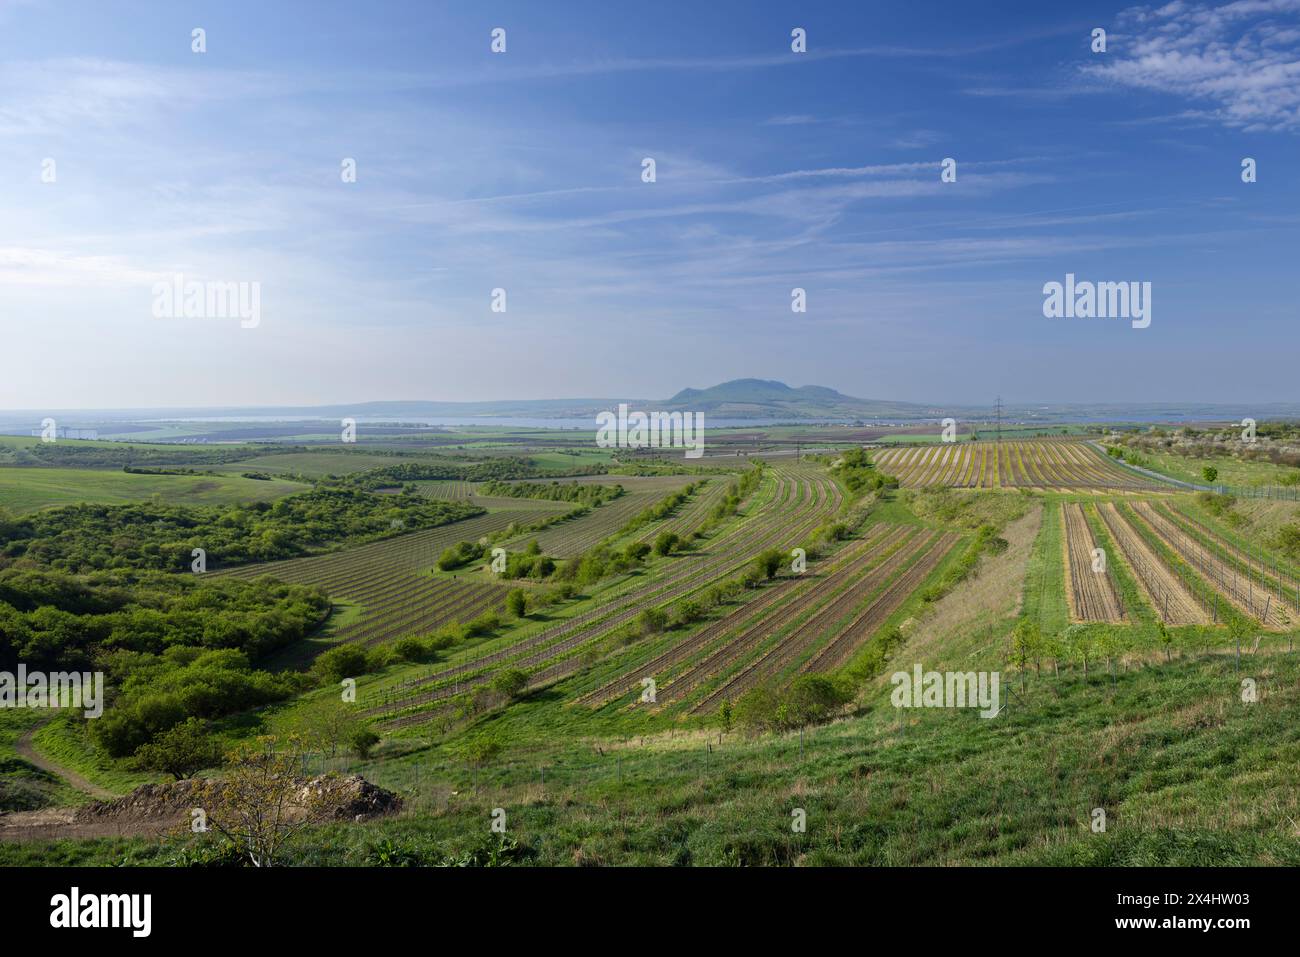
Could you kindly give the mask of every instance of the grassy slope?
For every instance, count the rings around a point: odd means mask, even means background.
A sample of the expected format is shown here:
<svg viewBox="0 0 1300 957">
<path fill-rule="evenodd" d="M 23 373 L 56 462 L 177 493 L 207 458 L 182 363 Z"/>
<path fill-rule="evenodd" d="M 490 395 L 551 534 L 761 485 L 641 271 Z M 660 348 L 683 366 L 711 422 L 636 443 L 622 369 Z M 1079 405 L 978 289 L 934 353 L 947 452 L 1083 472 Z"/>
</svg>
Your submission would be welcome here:
<svg viewBox="0 0 1300 957">
<path fill-rule="evenodd" d="M 84 800 L 84 796 L 52 775 L 19 758 L 15 746 L 20 737 L 47 716 L 48 712 L 32 709 L 6 709 L 0 709 L 0 810 L 23 810 L 52 805 L 72 805 Z"/>
<path fill-rule="evenodd" d="M 505 808 L 509 833 L 533 849 L 536 863 L 683 864 L 1179 864 L 1300 863 L 1300 792 L 1296 788 L 1300 755 L 1300 663 L 1294 655 L 1248 658 L 1243 672 L 1260 680 L 1261 701 L 1243 705 L 1230 659 L 1191 658 L 1084 682 L 1079 672 L 1030 679 L 1029 692 L 1000 717 L 986 722 L 970 711 L 913 711 L 901 719 L 881 688 L 865 715 L 808 733 L 801 748 L 798 734 L 748 741 L 733 734 L 709 750 L 700 734 L 594 747 L 565 741 L 508 753 L 480 772 L 476 794 L 473 773 L 464 763 L 426 751 L 358 767 L 369 779 L 405 792 L 414 810 L 400 818 L 314 834 L 296 853 L 302 863 L 362 863 L 366 847 L 383 837 L 409 840 L 440 852 L 470 848 L 486 837 L 491 808 Z M 108 840 L 85 847 L 80 860 L 122 860 L 124 844 Z M 0 862 L 35 861 L 24 848 L 0 846 Z M 1096 806 L 1107 811 L 1107 832 L 1094 835 L 1088 823 Z M 807 833 L 793 834 L 789 822 L 794 808 L 807 810 Z M 138 841 L 130 859 L 141 860 L 162 852 Z M 55 847 L 39 861 L 59 861 L 69 851 Z"/>
<path fill-rule="evenodd" d="M 1178 653 L 1170 663 L 1149 655 L 1144 666 L 1083 674 L 1069 667 L 1027 676 L 1028 692 L 994 721 L 952 709 L 900 712 L 889 705 L 887 676 L 867 687 L 856 716 L 806 734 L 755 739 L 643 718 L 641 712 L 598 717 L 566 706 L 563 684 L 480 718 L 449 740 L 432 742 L 426 731 L 384 743 L 373 760 L 343 765 L 408 796 L 410 812 L 399 818 L 314 834 L 297 852 L 301 863 L 363 863 L 365 848 L 382 837 L 402 838 L 441 853 L 473 847 L 487 835 L 490 809 L 506 808 L 509 832 L 534 850 L 536 863 L 861 864 L 1041 863 L 1156 864 L 1300 863 L 1300 659 L 1273 642 L 1257 655 L 1246 655 L 1239 674 L 1230 655 Z M 1003 533 L 1010 547 L 920 617 L 890 665 L 1003 670 L 1003 689 L 1020 686 L 1006 660 L 1008 633 L 1021 604 L 1051 631 L 1064 625 L 1058 496 L 1035 496 Z M 0 845 L 0 862 L 143 862 L 165 852 L 147 842 L 104 841 L 45 850 Z M 507 742 L 506 750 L 476 775 L 458 755 L 459 744 L 488 732 Z M 41 739 L 42 749 L 93 777 L 83 758 Z M 926 524 L 952 518 L 947 501 L 916 506 Z M 1243 705 L 1238 692 L 1243 675 L 1258 680 L 1262 699 Z M 1107 833 L 1094 835 L 1088 825 L 1093 807 L 1108 811 Z M 791 832 L 791 809 L 808 811 L 807 834 Z M 872 517 L 899 519 L 910 513 L 893 501 Z M 325 688 L 278 715 L 288 720 L 296 707 L 334 692 Z M 958 523 L 989 504 L 972 497 Z"/>
<path fill-rule="evenodd" d="M 1202 468 L 1209 466 L 1215 468 L 1218 473 L 1215 483 L 1236 486 L 1273 485 L 1295 480 L 1297 470 L 1292 467 L 1279 465 L 1266 461 L 1248 461 L 1225 456 L 1205 457 L 1190 457 L 1167 452 L 1156 452 L 1138 448 L 1138 453 L 1151 460 L 1156 470 L 1172 477 L 1195 483 L 1203 483 Z"/>
</svg>

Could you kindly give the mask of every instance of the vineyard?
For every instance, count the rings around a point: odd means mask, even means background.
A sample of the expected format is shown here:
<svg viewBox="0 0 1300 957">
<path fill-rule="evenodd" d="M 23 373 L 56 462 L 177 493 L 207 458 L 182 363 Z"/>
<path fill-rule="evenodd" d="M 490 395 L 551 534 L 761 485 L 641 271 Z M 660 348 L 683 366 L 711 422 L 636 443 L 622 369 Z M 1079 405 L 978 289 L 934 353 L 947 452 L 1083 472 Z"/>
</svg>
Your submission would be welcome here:
<svg viewBox="0 0 1300 957">
<path fill-rule="evenodd" d="M 622 484 L 625 490 L 624 494 L 579 516 L 537 533 L 531 533 L 506 543 L 506 547 L 521 546 L 527 541 L 536 540 L 544 553 L 559 558 L 569 558 L 580 554 L 621 530 L 632 518 L 672 493 L 691 483 L 691 476 L 633 477 L 621 476 L 611 479 L 605 476 L 597 476 L 608 484 Z M 725 486 L 724 482 L 714 481 L 710 485 Z M 659 523 L 653 530 L 656 534 L 663 526 Z M 678 510 L 684 512 L 690 510 L 688 506 Z M 522 499 L 515 502 L 537 500 Z"/>
<path fill-rule="evenodd" d="M 1099 549 L 1090 528 L 1082 506 L 1077 503 L 1064 503 L 1062 507 L 1062 523 L 1066 533 L 1063 544 L 1068 599 L 1072 618 L 1077 621 L 1092 622 L 1122 622 L 1125 618 L 1125 611 L 1110 567 L 1103 550 Z"/>
<path fill-rule="evenodd" d="M 435 669 L 390 691 L 388 699 L 371 713 L 381 716 L 413 711 L 390 720 L 386 726 L 399 727 L 429 720 L 438 704 L 490 681 L 494 674 L 506 668 L 524 669 L 530 674 L 530 686 L 539 687 L 576 674 L 585 664 L 585 652 L 647 608 L 667 608 L 738 572 L 762 550 L 771 547 L 787 550 L 800 542 L 817 526 L 836 513 L 843 496 L 839 488 L 819 471 L 795 464 L 772 467 L 765 500 L 753 503 L 754 514 L 708 542 L 707 548 L 672 558 L 663 574 L 648 582 L 635 582 L 596 599 L 591 607 L 569 619 L 511 639 L 502 645 L 492 644 L 474 650 L 458 663 Z"/>
<path fill-rule="evenodd" d="M 463 540 L 471 540 L 503 530 L 512 523 L 539 520 L 554 515 L 554 509 L 540 508 L 530 512 L 495 512 L 433 529 L 416 532 L 327 555 L 244 567 L 223 574 L 238 578 L 254 578 L 267 575 L 287 582 L 316 585 L 325 589 L 334 600 L 361 605 L 360 616 L 336 632 L 337 640 L 371 645 L 417 633 L 425 633 L 450 622 L 467 622 L 485 611 L 501 609 L 508 589 L 505 585 L 433 577 L 427 574 L 444 548 Z"/>
<path fill-rule="evenodd" d="M 939 486 L 983 489 L 1006 488 L 1036 488 L 1062 490 L 1107 492 L 1120 491 L 1154 491 L 1162 488 L 1156 482 L 1123 468 L 1088 444 L 1076 441 L 1044 439 L 1000 442 L 967 442 L 885 449 L 872 454 L 876 465 L 884 472 L 897 478 L 903 487 Z"/>
</svg>

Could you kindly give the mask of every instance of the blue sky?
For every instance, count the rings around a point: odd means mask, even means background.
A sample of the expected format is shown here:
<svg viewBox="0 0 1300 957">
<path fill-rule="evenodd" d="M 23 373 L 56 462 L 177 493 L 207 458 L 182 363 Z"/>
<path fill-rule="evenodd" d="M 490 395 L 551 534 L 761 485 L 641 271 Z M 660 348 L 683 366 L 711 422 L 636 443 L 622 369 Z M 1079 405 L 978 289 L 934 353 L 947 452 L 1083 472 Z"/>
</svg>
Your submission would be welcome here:
<svg viewBox="0 0 1300 957">
<path fill-rule="evenodd" d="M 79 408 L 582 396 L 656 397 L 745 375 L 832 386 L 852 395 L 936 403 L 1055 402 L 1294 400 L 1300 342 L 1297 308 L 1300 151 L 1300 0 L 1249 0 L 1142 7 L 1101 3 L 735 3 L 131 2 L 0 0 L 0 408 Z M 1152 282 L 1153 322 L 1044 319 L 1042 286 L 1070 272 L 1085 280 Z M 259 282 L 262 321 L 153 318 L 152 285 L 179 272 L 191 280 Z M 790 52 L 791 28 L 807 29 L 808 53 Z M 791 313 L 791 288 L 807 289 L 808 312 Z M 1105 55 L 1089 50 L 1093 27 L 1109 31 Z M 1257 159 L 1258 183 L 1241 183 L 1240 161 Z M 940 183 L 940 161 L 957 159 L 957 183 Z M 506 53 L 489 52 L 492 28 L 506 28 Z M 341 182 L 342 158 L 357 159 L 357 183 Z M 191 53 L 192 28 L 206 29 L 208 52 Z M 506 289 L 508 312 L 491 312 L 491 290 Z M 656 159 L 657 182 L 641 182 L 642 158 Z M 57 181 L 41 182 L 44 159 L 56 160 Z"/>
</svg>

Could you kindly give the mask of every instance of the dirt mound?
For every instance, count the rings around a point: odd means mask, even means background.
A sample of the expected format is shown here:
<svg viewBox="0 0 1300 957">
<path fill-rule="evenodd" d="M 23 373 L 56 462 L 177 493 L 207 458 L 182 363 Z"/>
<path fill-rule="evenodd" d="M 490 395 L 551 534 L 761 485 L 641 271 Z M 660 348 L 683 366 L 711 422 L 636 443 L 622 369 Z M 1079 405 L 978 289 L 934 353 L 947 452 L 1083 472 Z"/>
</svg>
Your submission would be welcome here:
<svg viewBox="0 0 1300 957">
<path fill-rule="evenodd" d="M 402 799 L 396 794 L 374 785 L 358 775 L 352 775 L 342 779 L 334 790 L 336 805 L 333 814 L 335 818 L 359 821 L 398 812 L 402 806 Z M 319 792 L 323 778 L 314 778 L 304 784 L 303 793 L 305 797 L 309 789 Z"/>
<path fill-rule="evenodd" d="M 198 793 L 205 782 L 184 780 L 157 784 L 145 784 L 123 797 L 108 801 L 95 802 L 77 809 L 73 818 L 74 823 L 85 824 L 109 822 L 128 822 L 133 825 L 146 824 L 168 825 L 189 821 L 192 809 L 204 806 Z M 304 779 L 299 790 L 299 809 L 316 801 L 322 793 L 328 794 L 331 804 L 330 813 L 335 819 L 360 821 L 398 811 L 403 804 L 400 797 L 367 781 L 358 774 L 329 780 L 323 777 Z"/>
</svg>

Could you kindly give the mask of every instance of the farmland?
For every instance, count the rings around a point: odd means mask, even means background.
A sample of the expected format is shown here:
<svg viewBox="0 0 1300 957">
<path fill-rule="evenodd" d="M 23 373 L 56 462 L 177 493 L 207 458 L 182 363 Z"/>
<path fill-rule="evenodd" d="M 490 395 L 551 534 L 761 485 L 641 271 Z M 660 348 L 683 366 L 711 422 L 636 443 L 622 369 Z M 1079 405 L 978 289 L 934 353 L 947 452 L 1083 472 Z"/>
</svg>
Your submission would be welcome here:
<svg viewBox="0 0 1300 957">
<path fill-rule="evenodd" d="M 746 456 L 719 457 L 700 473 L 659 463 L 660 474 L 525 475 L 485 496 L 483 483 L 462 478 L 366 481 L 370 471 L 436 460 L 421 455 L 322 450 L 268 453 L 217 468 L 261 466 L 335 487 L 367 488 L 381 498 L 410 495 L 478 506 L 487 511 L 434 528 L 402 531 L 314 555 L 213 571 L 215 579 L 270 579 L 322 588 L 334 608 L 323 628 L 262 664 L 273 672 L 302 675 L 303 690 L 283 702 L 212 724 L 227 743 L 318 727 L 338 697 L 328 684 L 312 684 L 318 661 L 337 649 L 364 649 L 352 715 L 379 735 L 382 744 L 369 758 L 334 756 L 324 766 L 356 771 L 415 795 L 409 826 L 455 843 L 462 802 L 533 800 L 524 768 L 546 765 L 547 799 L 586 802 L 593 780 L 616 794 L 620 775 L 658 795 L 683 773 L 674 762 L 687 754 L 688 777 L 709 780 L 715 752 L 733 768 L 763 760 L 779 778 L 792 766 L 787 741 L 796 689 L 849 689 L 819 717 L 798 719 L 828 769 L 843 759 L 843 727 L 859 728 L 883 757 L 905 746 L 905 736 L 949 734 L 932 718 L 900 724 L 880 698 L 884 675 L 915 660 L 975 658 L 1015 673 L 1033 710 L 1012 720 L 1052 727 L 1042 696 L 1057 695 L 1101 716 L 1095 666 L 1137 695 L 1167 669 L 1171 688 L 1202 689 L 1220 657 L 1249 633 L 1248 653 L 1283 654 L 1291 645 L 1300 610 L 1296 562 L 1268 544 L 1290 520 L 1281 503 L 1216 504 L 1134 473 L 1077 438 L 1038 436 L 998 442 L 922 443 L 869 452 L 870 468 L 900 481 L 850 485 L 833 454 L 774 456 L 757 466 Z M 41 729 L 31 744 L 98 787 L 122 790 L 149 777 L 105 758 L 73 724 L 60 719 Z M 515 557 L 534 549 L 562 568 L 594 552 L 638 556 L 589 581 L 528 575 L 512 580 L 489 568 L 491 545 Z M 557 464 L 569 458 L 555 444 L 494 443 L 462 462 L 523 463 L 542 450 Z M 66 801 L 76 790 L 28 772 L 11 777 L 28 801 Z M 564 499 L 551 482 L 623 488 L 592 508 Z M 212 476 L 136 476 L 109 470 L 79 470 L 77 495 L 90 497 L 102 476 L 168 480 Z M 970 860 L 989 851 L 969 841 L 950 855 L 935 850 L 917 860 Z M 467 787 L 465 753 L 486 739 L 499 751 L 474 767 Z M 465 563 L 440 569 L 440 556 L 464 542 L 481 548 Z M 1032 828 L 1041 837 L 1067 827 L 1054 804 Z M 598 810 L 579 841 L 601 843 L 607 824 Z M 632 522 L 669 497 L 687 491 L 674 507 Z M 778 555 L 771 572 L 755 571 L 760 555 Z M 666 533 L 676 534 L 676 547 L 653 552 Z M 512 591 L 524 595 L 521 613 L 508 610 Z M 1025 861 L 1044 858 L 1027 845 L 1017 852 Z M 751 471 L 755 480 L 737 497 L 737 482 Z M 308 856 L 332 853 L 313 841 Z M 611 862 L 630 859 L 606 847 Z M 1035 638 L 1017 638 L 1026 622 Z M 539 498 L 521 489 L 537 482 Z"/>
<path fill-rule="evenodd" d="M 968 442 L 913 446 L 879 451 L 874 458 L 881 469 L 897 478 L 903 487 L 939 486 L 987 489 L 1025 488 L 1091 491 L 1153 491 L 1162 488 L 1158 483 L 1117 465 L 1089 444 L 1071 440 L 1040 440 L 995 442 Z"/>
</svg>

